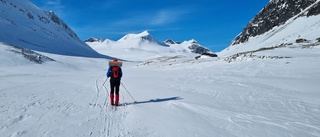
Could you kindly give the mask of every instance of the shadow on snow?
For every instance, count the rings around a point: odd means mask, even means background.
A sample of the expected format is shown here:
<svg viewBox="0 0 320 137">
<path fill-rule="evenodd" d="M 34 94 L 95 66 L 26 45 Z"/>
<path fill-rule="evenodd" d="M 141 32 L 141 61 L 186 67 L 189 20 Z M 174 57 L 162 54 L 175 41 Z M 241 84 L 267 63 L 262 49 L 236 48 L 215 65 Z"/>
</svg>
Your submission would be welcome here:
<svg viewBox="0 0 320 137">
<path fill-rule="evenodd" d="M 169 97 L 171 98 L 166 98 L 158 99 L 160 98 L 155 99 L 151 99 L 147 101 L 137 101 L 129 103 L 125 103 L 125 105 L 133 105 L 138 104 L 153 103 L 166 102 L 167 101 L 180 100 L 184 98 L 178 97 Z"/>
</svg>

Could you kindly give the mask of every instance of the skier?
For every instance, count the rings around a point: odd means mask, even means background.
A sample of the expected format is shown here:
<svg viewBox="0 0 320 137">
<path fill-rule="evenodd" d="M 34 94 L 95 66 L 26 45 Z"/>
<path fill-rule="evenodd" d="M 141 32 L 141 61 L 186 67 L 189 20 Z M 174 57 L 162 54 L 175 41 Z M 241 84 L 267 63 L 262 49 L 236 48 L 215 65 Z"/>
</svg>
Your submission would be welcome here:
<svg viewBox="0 0 320 137">
<path fill-rule="evenodd" d="M 109 61 L 109 68 L 106 74 L 108 78 L 111 77 L 110 80 L 110 84 L 111 90 L 110 97 L 111 105 L 115 105 L 118 106 L 119 104 L 119 93 L 120 83 L 122 75 L 122 70 L 120 66 L 122 65 L 122 62 L 118 62 L 117 58 L 116 60 L 115 58 L 112 63 L 112 61 Z M 114 93 L 115 91 L 115 95 Z M 114 99 L 115 97 L 115 101 Z"/>
</svg>

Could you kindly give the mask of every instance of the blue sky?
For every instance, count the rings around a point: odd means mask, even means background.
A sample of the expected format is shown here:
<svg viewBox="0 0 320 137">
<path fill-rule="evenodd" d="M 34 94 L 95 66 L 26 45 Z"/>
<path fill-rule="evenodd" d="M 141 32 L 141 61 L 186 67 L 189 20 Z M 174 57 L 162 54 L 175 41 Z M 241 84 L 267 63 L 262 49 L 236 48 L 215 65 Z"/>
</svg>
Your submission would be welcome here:
<svg viewBox="0 0 320 137">
<path fill-rule="evenodd" d="M 170 38 L 176 41 L 183 41 L 193 39 L 197 40 L 200 44 L 209 48 L 215 52 L 220 51 L 227 47 L 232 40 L 240 33 L 247 24 L 270 0 L 94 0 L 94 2 L 81 0 L 29 0 L 40 8 L 53 11 L 69 25 L 82 40 L 92 37 L 106 39 L 117 40 L 129 33 L 139 33 L 147 29 L 158 41 L 163 41 Z"/>
</svg>

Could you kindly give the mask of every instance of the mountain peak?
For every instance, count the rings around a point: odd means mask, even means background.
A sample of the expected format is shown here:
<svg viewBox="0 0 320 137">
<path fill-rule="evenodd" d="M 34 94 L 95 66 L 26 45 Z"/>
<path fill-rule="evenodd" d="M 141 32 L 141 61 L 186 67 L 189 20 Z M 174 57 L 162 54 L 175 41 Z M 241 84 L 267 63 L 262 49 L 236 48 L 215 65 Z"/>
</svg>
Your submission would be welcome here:
<svg viewBox="0 0 320 137">
<path fill-rule="evenodd" d="M 192 39 L 187 42 L 197 44 L 198 42 L 194 39 Z"/>
<path fill-rule="evenodd" d="M 176 42 L 171 39 L 168 39 L 163 42 L 166 44 L 178 44 Z"/>
<path fill-rule="evenodd" d="M 151 34 L 146 30 L 142 32 L 136 35 L 140 36 L 147 36 Z"/>
<path fill-rule="evenodd" d="M 119 42 L 126 41 L 130 40 L 128 41 L 135 40 L 144 41 L 153 42 L 157 43 L 157 40 L 151 36 L 149 32 L 146 30 L 142 32 L 137 34 L 128 34 L 123 37 L 122 38 L 117 41 Z"/>
</svg>

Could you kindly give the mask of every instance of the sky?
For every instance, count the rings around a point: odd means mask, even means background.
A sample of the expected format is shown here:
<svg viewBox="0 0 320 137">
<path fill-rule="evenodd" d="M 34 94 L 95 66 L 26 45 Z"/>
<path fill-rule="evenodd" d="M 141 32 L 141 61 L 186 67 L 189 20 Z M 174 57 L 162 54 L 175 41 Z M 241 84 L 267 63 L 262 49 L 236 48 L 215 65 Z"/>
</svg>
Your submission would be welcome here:
<svg viewBox="0 0 320 137">
<path fill-rule="evenodd" d="M 187 40 L 194 39 L 203 46 L 208 47 L 211 51 L 218 52 L 228 47 L 230 43 L 245 27 L 248 23 L 270 0 L 174 0 L 176 1 L 168 0 L 96 0 L 93 2 L 74 0 L 29 0 L 42 9 L 53 11 L 74 30 L 81 40 L 85 40 L 91 37 L 106 39 L 110 39 L 116 41 L 128 33 L 139 33 L 148 30 L 151 35 L 159 41 L 164 41 L 168 39 L 181 42 Z"/>
</svg>

